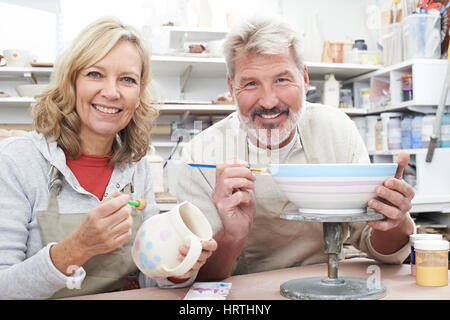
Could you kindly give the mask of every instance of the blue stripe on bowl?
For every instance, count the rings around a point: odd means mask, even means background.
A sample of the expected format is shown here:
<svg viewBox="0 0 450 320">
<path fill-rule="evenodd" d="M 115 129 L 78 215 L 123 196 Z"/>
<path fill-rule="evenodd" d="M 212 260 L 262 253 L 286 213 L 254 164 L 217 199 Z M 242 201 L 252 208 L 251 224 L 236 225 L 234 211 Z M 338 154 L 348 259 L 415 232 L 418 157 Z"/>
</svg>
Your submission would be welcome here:
<svg viewBox="0 0 450 320">
<path fill-rule="evenodd" d="M 397 168 L 397 163 L 383 163 L 381 164 L 271 164 L 268 166 L 272 176 L 277 177 L 369 177 L 390 176 L 394 176 Z"/>
</svg>

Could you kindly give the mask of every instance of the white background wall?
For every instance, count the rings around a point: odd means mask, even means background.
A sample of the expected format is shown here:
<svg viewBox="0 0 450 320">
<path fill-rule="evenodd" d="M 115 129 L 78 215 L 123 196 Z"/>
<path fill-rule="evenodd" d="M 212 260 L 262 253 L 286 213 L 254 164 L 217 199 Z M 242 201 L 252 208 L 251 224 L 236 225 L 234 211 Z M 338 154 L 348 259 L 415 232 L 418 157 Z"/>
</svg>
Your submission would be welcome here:
<svg viewBox="0 0 450 320">
<path fill-rule="evenodd" d="M 169 21 L 181 24 L 196 25 L 201 0 L 135 0 L 131 1 L 115 0 L 0 0 L 0 51 L 9 48 L 20 48 L 27 49 L 38 55 L 41 62 L 53 61 L 57 52 L 74 37 L 86 25 L 98 17 L 105 15 L 116 15 L 126 23 L 130 23 L 140 27 L 145 26 L 153 27 Z M 366 6 L 378 0 L 317 0 L 313 1 L 301 0 L 209 0 L 212 13 L 211 27 L 222 28 L 227 26 L 226 14 L 240 12 L 244 17 L 257 12 L 269 12 L 281 15 L 299 31 L 306 31 L 306 49 L 312 58 L 307 60 L 320 60 L 323 40 L 340 41 L 359 38 L 366 39 L 369 45 L 369 49 L 374 48 L 375 39 L 366 26 L 367 16 L 365 12 Z"/>
</svg>

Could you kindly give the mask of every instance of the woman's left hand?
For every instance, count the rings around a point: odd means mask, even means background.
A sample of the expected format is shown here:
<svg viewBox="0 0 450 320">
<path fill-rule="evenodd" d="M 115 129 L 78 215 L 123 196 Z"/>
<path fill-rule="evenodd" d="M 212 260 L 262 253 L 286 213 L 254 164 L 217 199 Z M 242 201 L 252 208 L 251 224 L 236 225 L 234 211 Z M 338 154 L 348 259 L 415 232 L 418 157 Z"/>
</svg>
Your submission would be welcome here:
<svg viewBox="0 0 450 320">
<path fill-rule="evenodd" d="M 188 272 L 181 276 L 173 277 L 169 277 L 168 279 L 173 282 L 178 283 L 183 282 L 190 278 L 194 274 L 204 265 L 207 260 L 213 253 L 217 248 L 217 242 L 213 239 L 206 241 L 202 241 L 202 251 L 196 263 Z M 185 245 L 181 245 L 179 249 L 179 254 L 178 259 L 180 262 L 184 260 L 189 250 L 189 246 Z"/>
</svg>

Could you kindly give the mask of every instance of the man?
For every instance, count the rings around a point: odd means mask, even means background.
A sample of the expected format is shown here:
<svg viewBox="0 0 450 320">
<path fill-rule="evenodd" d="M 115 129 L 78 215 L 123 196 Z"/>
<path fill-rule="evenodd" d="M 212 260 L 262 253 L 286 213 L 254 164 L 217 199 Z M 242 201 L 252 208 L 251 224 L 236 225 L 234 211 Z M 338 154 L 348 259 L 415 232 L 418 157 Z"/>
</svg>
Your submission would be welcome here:
<svg viewBox="0 0 450 320">
<path fill-rule="evenodd" d="M 278 188 L 270 175 L 252 173 L 248 167 L 265 167 L 269 162 L 290 163 L 366 163 L 370 161 L 364 144 L 355 126 L 348 116 L 336 108 L 305 102 L 309 80 L 307 70 L 302 61 L 298 36 L 288 25 L 274 18 L 261 18 L 255 17 L 233 28 L 225 40 L 225 54 L 228 70 L 227 82 L 237 107 L 237 112 L 203 132 L 190 142 L 183 150 L 182 163 L 217 163 L 217 169 L 191 168 L 183 164 L 179 165 L 175 190 L 178 200 L 189 200 L 200 208 L 207 216 L 213 227 L 218 248 L 201 270 L 197 279 L 207 281 L 222 279 L 234 274 L 257 272 L 300 265 L 327 262 L 327 257 L 323 249 L 323 236 L 322 223 L 290 221 L 279 218 L 282 211 L 297 209 Z M 401 179 L 403 170 L 409 160 L 408 153 L 400 153 L 397 159 L 399 166 L 395 178 L 387 179 L 383 185 L 377 188 L 378 199 L 371 199 L 368 206 L 387 216 L 384 221 L 351 223 L 343 225 L 343 236 L 355 246 L 377 260 L 388 263 L 402 263 L 409 253 L 408 239 L 415 227 L 408 213 L 414 193 L 413 189 Z"/>
</svg>

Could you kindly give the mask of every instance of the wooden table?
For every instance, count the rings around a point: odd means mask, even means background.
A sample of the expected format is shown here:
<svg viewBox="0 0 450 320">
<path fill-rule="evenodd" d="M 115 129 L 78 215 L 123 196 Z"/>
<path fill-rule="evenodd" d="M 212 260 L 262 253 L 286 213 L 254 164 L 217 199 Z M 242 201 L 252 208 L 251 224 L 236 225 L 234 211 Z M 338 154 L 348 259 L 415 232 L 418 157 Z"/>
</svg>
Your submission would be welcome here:
<svg viewBox="0 0 450 320">
<path fill-rule="evenodd" d="M 362 258 L 355 258 L 339 262 L 339 276 L 355 277 L 367 279 L 379 276 L 380 281 L 386 286 L 386 296 L 382 299 L 391 300 L 450 300 L 450 286 L 440 287 L 423 287 L 416 285 L 414 276 L 412 276 L 410 266 L 406 264 L 394 265 L 382 264 L 370 259 Z M 327 276 L 327 264 L 318 264 L 270 271 L 245 275 L 234 276 L 227 278 L 222 282 L 232 282 L 232 287 L 227 300 L 274 300 L 285 299 L 280 293 L 280 285 L 286 281 L 299 278 L 310 277 Z M 80 300 L 182 300 L 190 288 L 170 289 L 162 289 L 154 287 L 140 289 L 70 298 Z"/>
</svg>

